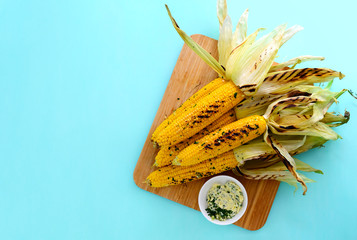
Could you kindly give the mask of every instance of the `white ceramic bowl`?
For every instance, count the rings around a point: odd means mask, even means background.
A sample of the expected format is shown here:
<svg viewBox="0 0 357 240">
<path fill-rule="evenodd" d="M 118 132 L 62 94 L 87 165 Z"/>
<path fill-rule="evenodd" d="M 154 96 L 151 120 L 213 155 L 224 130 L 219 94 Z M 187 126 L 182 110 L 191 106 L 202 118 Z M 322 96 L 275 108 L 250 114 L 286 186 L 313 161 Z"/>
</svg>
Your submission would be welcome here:
<svg viewBox="0 0 357 240">
<path fill-rule="evenodd" d="M 206 219 L 211 222 L 215 224 L 222 225 L 227 225 L 232 224 L 239 220 L 244 214 L 247 208 L 248 200 L 247 192 L 246 191 L 243 185 L 236 179 L 232 177 L 224 175 L 220 175 L 215 177 L 214 177 L 207 181 L 202 187 L 199 193 L 198 201 L 200 210 Z M 205 209 L 207 208 L 207 194 L 210 188 L 216 183 L 220 184 L 224 184 L 228 182 L 229 181 L 231 181 L 235 183 L 240 187 L 243 194 L 244 199 L 242 208 L 240 210 L 233 218 L 222 221 L 216 220 L 212 220 Z"/>
</svg>

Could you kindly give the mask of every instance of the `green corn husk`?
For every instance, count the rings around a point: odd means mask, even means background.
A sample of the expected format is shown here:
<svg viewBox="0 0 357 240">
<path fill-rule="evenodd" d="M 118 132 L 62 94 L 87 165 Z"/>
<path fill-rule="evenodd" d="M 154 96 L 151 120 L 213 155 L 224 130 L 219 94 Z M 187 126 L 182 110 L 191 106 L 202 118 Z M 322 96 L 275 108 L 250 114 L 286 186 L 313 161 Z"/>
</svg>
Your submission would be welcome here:
<svg viewBox="0 0 357 240">
<path fill-rule="evenodd" d="M 296 94 L 284 96 L 277 100 L 268 107 L 264 116 L 267 119 L 269 128 L 274 134 L 283 135 L 303 135 L 318 136 L 333 140 L 340 138 L 337 134 L 330 130 L 326 123 L 321 121 L 325 116 L 328 109 L 346 90 L 343 90 L 339 92 L 332 92 L 327 89 L 322 89 L 316 86 L 302 85 L 304 86 L 298 86 L 294 88 Z M 328 115 L 326 117 L 332 117 Z"/>
<path fill-rule="evenodd" d="M 298 182 L 294 176 L 290 172 L 286 170 L 286 166 L 281 162 L 278 162 L 270 166 L 261 168 L 247 170 L 244 166 L 234 169 L 235 174 L 239 176 L 243 176 L 248 179 L 257 180 L 274 180 L 286 182 L 290 185 L 295 186 L 295 192 L 297 189 L 297 184 Z M 316 169 L 305 163 L 295 158 L 296 165 L 296 169 L 302 171 L 309 172 L 313 172 L 323 174 L 321 170 Z M 314 180 L 308 178 L 300 173 L 300 179 L 306 183 L 314 182 Z"/>
<path fill-rule="evenodd" d="M 224 69 L 213 56 L 212 56 L 203 48 L 198 44 L 190 37 L 183 31 L 179 28 L 178 24 L 172 16 L 170 11 L 167 5 L 165 5 L 166 8 L 169 16 L 175 29 L 180 36 L 187 45 L 189 47 L 204 61 L 214 70 L 221 76 L 225 79 L 225 71 Z"/>
<path fill-rule="evenodd" d="M 326 123 L 322 122 L 328 109 L 346 90 L 343 90 L 337 93 L 331 92 L 328 88 L 324 89 L 315 86 L 303 85 L 294 88 L 295 96 L 285 96 L 274 102 L 268 107 L 264 116 L 267 120 L 268 127 L 264 137 L 265 142 L 275 151 L 282 160 L 284 164 L 297 181 L 303 185 L 305 195 L 307 187 L 303 179 L 296 170 L 296 164 L 289 152 L 279 141 L 273 134 L 269 134 L 269 130 L 276 135 L 287 135 L 312 136 L 321 137 L 328 140 L 335 140 L 341 137 L 329 127 Z M 332 117 L 328 115 L 327 117 Z"/>
<path fill-rule="evenodd" d="M 280 157 L 276 153 L 269 145 L 264 142 L 263 138 L 262 138 L 255 142 L 250 142 L 249 144 L 241 146 L 238 148 L 234 149 L 234 152 L 238 162 L 239 162 L 247 169 L 253 169 L 271 166 L 271 165 L 281 161 Z M 307 151 L 313 148 L 321 147 L 329 140 L 319 137 L 307 136 L 302 143 L 302 137 L 296 136 L 288 136 L 287 138 L 284 136 L 275 136 L 278 140 L 288 151 L 290 155 L 294 156 Z"/>
<path fill-rule="evenodd" d="M 262 29 L 260 28 L 252 34 L 246 37 L 248 11 L 246 10 L 241 17 L 233 34 L 232 31 L 232 24 L 230 18 L 227 13 L 227 6 L 226 1 L 218 1 L 217 6 L 217 13 L 220 25 L 220 34 L 218 42 L 219 57 L 219 61 L 213 58 L 208 52 L 195 42 L 183 31 L 179 27 L 175 19 L 173 18 L 169 9 L 166 4 L 167 11 L 175 29 L 186 44 L 214 70 L 222 77 L 227 80 L 232 80 L 236 85 L 240 87 L 242 92 L 247 96 L 251 96 L 255 94 L 264 80 L 271 67 L 279 49 L 283 44 L 291 38 L 294 34 L 302 29 L 301 27 L 296 25 L 291 28 L 286 30 L 285 24 L 279 26 L 270 33 L 256 40 L 257 35 Z"/>
<path fill-rule="evenodd" d="M 239 86 L 245 95 L 250 96 L 254 94 L 260 86 L 273 63 L 276 55 L 281 45 L 282 40 L 286 25 L 280 25 L 270 33 L 257 40 L 256 39 L 257 34 L 263 29 L 259 29 L 254 33 L 250 35 L 238 46 L 232 50 L 227 61 L 226 67 L 226 77 L 234 82 L 238 86 Z"/>
<path fill-rule="evenodd" d="M 249 148 L 244 149 L 240 147 L 235 150 L 235 157 L 237 152 L 243 153 L 243 151 L 249 151 L 244 153 L 244 155 L 240 155 L 240 159 L 244 156 L 245 160 L 242 164 L 238 164 L 238 167 L 232 171 L 239 176 L 243 176 L 248 179 L 257 180 L 272 180 L 283 181 L 297 188 L 297 184 L 301 179 L 305 184 L 314 181 L 305 177 L 303 174 L 299 173 L 299 180 L 295 176 L 291 174 L 284 162 L 282 162 L 278 154 L 272 152 L 269 146 L 265 142 L 259 142 L 261 152 L 257 151 L 254 144 Z M 282 146 L 290 152 L 288 153 L 292 156 L 305 152 L 313 148 L 320 147 L 329 140 L 319 137 L 315 137 L 307 136 L 303 144 L 299 143 L 300 139 L 297 139 L 297 136 L 290 136 L 290 141 L 281 136 L 276 136 Z M 311 172 L 322 174 L 322 171 L 311 167 L 311 166 L 295 158 L 294 157 L 295 169 L 300 171 Z M 264 154 L 262 146 L 263 143 L 266 145 L 265 148 L 266 152 Z"/>
<path fill-rule="evenodd" d="M 341 78 L 344 74 L 329 69 L 319 68 L 306 68 L 304 69 L 296 69 L 281 71 L 269 74 L 267 76 L 255 95 L 248 98 L 235 107 L 235 111 L 238 119 L 246 117 L 254 114 L 263 115 L 270 104 L 284 96 L 293 97 L 300 93 L 300 89 L 294 87 L 300 85 L 306 85 L 315 83 L 328 82 L 337 77 Z"/>
</svg>

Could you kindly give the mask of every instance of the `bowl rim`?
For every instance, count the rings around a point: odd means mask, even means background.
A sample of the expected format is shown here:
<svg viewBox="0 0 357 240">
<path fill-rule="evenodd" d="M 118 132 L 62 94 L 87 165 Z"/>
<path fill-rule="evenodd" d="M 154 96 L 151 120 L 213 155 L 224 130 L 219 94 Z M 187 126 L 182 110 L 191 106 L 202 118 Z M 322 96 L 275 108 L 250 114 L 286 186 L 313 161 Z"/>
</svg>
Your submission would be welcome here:
<svg viewBox="0 0 357 240">
<path fill-rule="evenodd" d="M 198 202 L 200 210 L 204 217 L 209 221 L 215 224 L 220 225 L 227 225 L 235 223 L 237 221 L 243 216 L 246 211 L 248 203 L 248 196 L 245 188 L 241 182 L 235 178 L 227 175 L 221 175 L 213 177 L 205 182 L 201 188 L 198 197 Z M 226 221 L 212 220 L 211 218 L 208 214 L 206 210 L 207 204 L 206 197 L 209 190 L 215 183 L 224 184 L 228 182 L 228 181 L 232 181 L 238 185 L 240 187 L 243 194 L 244 199 L 242 208 L 240 210 L 233 218 L 225 220 Z"/>
</svg>

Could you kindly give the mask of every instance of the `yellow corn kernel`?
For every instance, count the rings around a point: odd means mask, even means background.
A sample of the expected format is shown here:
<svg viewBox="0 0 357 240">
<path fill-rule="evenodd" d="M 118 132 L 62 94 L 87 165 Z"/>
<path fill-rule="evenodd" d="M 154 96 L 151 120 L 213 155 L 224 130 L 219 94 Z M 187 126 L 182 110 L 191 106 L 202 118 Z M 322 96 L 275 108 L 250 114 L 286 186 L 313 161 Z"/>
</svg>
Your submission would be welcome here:
<svg viewBox="0 0 357 240">
<path fill-rule="evenodd" d="M 254 115 L 239 120 L 229 124 L 196 141 L 192 144 L 181 151 L 174 160 L 172 164 L 177 165 L 186 166 L 193 165 L 206 160 L 217 156 L 248 142 L 264 133 L 266 129 L 266 122 L 264 117 L 258 115 Z"/>
<path fill-rule="evenodd" d="M 180 143 L 173 146 L 166 146 L 162 147 L 156 156 L 154 166 L 158 167 L 162 167 L 167 165 L 171 165 L 174 159 L 179 153 L 182 150 L 186 147 L 193 143 L 204 136 L 217 129 L 235 121 L 236 121 L 235 111 L 232 109 L 223 115 L 221 117 L 205 128 L 192 137 Z"/>
<path fill-rule="evenodd" d="M 184 113 L 187 108 L 194 104 L 200 99 L 224 84 L 225 82 L 226 81 L 221 78 L 217 78 L 212 81 L 206 85 L 194 94 L 188 99 L 178 108 L 163 121 L 156 129 L 152 135 L 152 141 L 156 142 L 156 139 L 159 133 L 164 129 L 179 116 L 183 113 Z"/>
<path fill-rule="evenodd" d="M 162 187 L 179 184 L 185 183 L 196 180 L 230 170 L 237 166 L 238 163 L 232 150 L 215 158 L 207 160 L 195 165 L 185 167 L 177 166 L 172 165 L 157 169 L 153 172 L 147 177 L 146 181 L 150 186 L 155 187 Z"/>
<path fill-rule="evenodd" d="M 228 81 L 220 87 L 198 101 L 180 116 L 164 129 L 159 134 L 156 139 L 156 143 L 160 146 L 172 146 L 194 135 L 207 126 L 216 120 L 225 113 L 227 112 L 244 99 L 244 95 L 241 91 L 232 81 Z"/>
</svg>

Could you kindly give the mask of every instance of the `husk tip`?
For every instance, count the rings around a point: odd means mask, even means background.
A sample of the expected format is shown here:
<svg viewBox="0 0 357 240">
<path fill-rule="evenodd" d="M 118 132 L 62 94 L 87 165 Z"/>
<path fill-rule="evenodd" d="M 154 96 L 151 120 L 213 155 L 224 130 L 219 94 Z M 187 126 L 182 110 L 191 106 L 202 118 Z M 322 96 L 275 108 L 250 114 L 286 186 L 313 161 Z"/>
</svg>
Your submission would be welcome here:
<svg viewBox="0 0 357 240">
<path fill-rule="evenodd" d="M 339 79 L 342 80 L 345 76 L 342 72 L 339 72 Z"/>
</svg>

